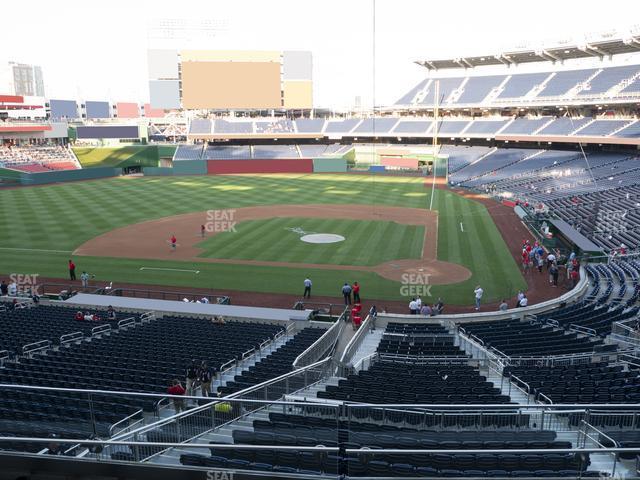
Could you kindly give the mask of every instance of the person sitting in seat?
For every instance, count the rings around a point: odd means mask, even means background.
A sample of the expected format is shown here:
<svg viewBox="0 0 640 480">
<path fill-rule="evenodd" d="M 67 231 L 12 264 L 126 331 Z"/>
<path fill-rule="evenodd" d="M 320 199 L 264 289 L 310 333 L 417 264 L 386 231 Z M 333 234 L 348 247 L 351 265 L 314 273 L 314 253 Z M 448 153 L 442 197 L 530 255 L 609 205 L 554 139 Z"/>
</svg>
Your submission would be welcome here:
<svg viewBox="0 0 640 480">
<path fill-rule="evenodd" d="M 78 311 L 75 316 L 75 320 L 79 321 L 83 321 L 85 320 L 85 316 L 83 312 L 82 311 Z"/>
<path fill-rule="evenodd" d="M 112 306 L 110 305 L 109 304 L 107 311 L 107 319 L 110 321 L 115 321 L 116 319 L 116 313 Z"/>
</svg>

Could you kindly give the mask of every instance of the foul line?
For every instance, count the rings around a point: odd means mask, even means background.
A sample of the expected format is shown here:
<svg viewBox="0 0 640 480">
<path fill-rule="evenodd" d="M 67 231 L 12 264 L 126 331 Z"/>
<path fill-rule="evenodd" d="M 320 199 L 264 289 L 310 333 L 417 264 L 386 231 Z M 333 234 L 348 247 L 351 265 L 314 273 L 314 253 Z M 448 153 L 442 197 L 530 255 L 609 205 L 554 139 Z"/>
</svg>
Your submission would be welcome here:
<svg viewBox="0 0 640 480">
<path fill-rule="evenodd" d="M 70 254 L 74 252 L 70 251 L 55 250 L 45 249 L 34 249 L 28 248 L 0 247 L 0 250 L 22 251 L 35 252 L 56 253 L 65 253 Z"/>
<path fill-rule="evenodd" d="M 201 272 L 199 270 L 179 269 L 168 268 L 150 267 L 142 267 L 139 269 L 140 271 L 147 270 L 166 271 L 185 272 L 189 272 L 193 273 L 198 274 Z"/>
<path fill-rule="evenodd" d="M 461 232 L 464 232 L 463 226 L 462 222 L 460 222 L 460 226 Z"/>
<path fill-rule="evenodd" d="M 435 169 L 434 167 L 433 177 L 432 190 L 431 194 L 430 205 L 429 210 L 432 210 L 434 196 L 435 194 Z"/>
</svg>

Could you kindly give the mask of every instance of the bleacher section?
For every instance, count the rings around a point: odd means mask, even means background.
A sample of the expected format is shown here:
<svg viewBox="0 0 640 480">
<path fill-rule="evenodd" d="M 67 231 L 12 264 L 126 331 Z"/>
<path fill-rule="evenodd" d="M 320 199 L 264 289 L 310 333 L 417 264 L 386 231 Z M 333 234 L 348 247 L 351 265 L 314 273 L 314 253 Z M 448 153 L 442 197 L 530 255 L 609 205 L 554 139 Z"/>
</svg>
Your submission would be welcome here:
<svg viewBox="0 0 640 480">
<path fill-rule="evenodd" d="M 48 172 L 56 170 L 62 170 L 77 169 L 78 166 L 72 152 L 68 148 L 57 145 L 23 145 L 19 146 L 6 147 L 0 146 L 0 167 L 4 167 L 29 173 L 33 173 Z"/>
<path fill-rule="evenodd" d="M 530 357 L 592 352 L 595 347 L 602 344 L 602 339 L 591 337 L 587 338 L 574 332 L 567 332 L 549 325 L 542 325 L 516 319 L 473 323 L 463 323 L 460 328 L 464 332 L 475 336 L 483 341 L 486 348 L 492 348 L 509 357 Z"/>
<path fill-rule="evenodd" d="M 205 319 L 167 316 L 131 327 L 115 329 L 86 341 L 30 357 L 21 357 L 19 362 L 6 361 L 0 371 L 0 383 L 60 388 L 104 390 L 132 392 L 165 393 L 173 378 L 184 380 L 186 369 L 192 360 L 199 362 L 206 360 L 214 373 L 224 364 L 282 331 L 284 327 L 265 323 L 228 321 L 222 324 Z M 93 433 L 90 418 L 94 414 L 98 436 L 108 436 L 109 429 L 115 422 L 140 409 L 153 413 L 157 399 L 142 399 L 124 395 L 119 397 L 95 395 L 90 406 L 85 396 L 71 392 L 27 392 L 18 390 L 4 389 L 0 394 L 0 433 L 24 436 L 55 433 L 59 435 L 86 438 Z M 63 334 L 79 331 L 89 334 L 90 328 L 101 324 L 69 320 L 75 312 L 72 308 L 41 306 L 9 313 L 0 313 L 6 338 L 2 348 L 19 346 L 26 341 L 47 338 L 56 340 Z M 125 318 L 125 313 L 118 313 L 119 319 Z"/>
<path fill-rule="evenodd" d="M 640 72 L 640 65 L 627 65 L 594 68 L 515 74 L 505 74 L 485 76 L 476 75 L 435 78 L 422 81 L 399 99 L 395 105 L 411 108 L 432 107 L 435 103 L 434 93 L 436 81 L 440 83 L 440 93 L 438 103 L 442 106 L 474 106 L 485 107 L 511 105 L 525 105 L 535 102 L 548 103 L 557 99 L 567 100 L 576 99 L 584 101 L 622 98 L 637 94 L 639 90 L 636 77 Z M 614 92 L 607 97 L 609 91 Z"/>
<path fill-rule="evenodd" d="M 179 145 L 174 155 L 174 160 L 178 161 L 183 160 L 197 160 L 202 157 L 203 145 Z"/>
<path fill-rule="evenodd" d="M 302 352 L 308 348 L 327 331 L 319 328 L 306 328 L 298 333 L 284 345 L 241 374 L 236 376 L 233 381 L 220 388 L 219 392 L 224 395 L 227 395 L 277 377 L 289 372 L 293 369 L 293 362 Z"/>
</svg>

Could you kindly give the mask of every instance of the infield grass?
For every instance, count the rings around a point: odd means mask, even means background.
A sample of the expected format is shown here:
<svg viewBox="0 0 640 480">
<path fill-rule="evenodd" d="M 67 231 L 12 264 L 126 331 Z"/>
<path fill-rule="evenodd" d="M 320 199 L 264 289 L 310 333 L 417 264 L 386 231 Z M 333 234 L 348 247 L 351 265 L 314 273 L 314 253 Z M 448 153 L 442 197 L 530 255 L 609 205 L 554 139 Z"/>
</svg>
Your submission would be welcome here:
<svg viewBox="0 0 640 480">
<path fill-rule="evenodd" d="M 420 259 L 422 250 L 424 237 L 424 227 L 400 224 L 388 221 L 359 221 L 355 220 L 279 217 L 268 219 L 242 222 L 235 226 L 235 231 L 223 232 L 199 243 L 198 247 L 206 249 L 204 253 L 199 256 L 211 258 L 226 258 L 300 263 L 369 266 L 396 259 Z M 346 239 L 341 242 L 325 244 L 307 243 L 301 240 L 302 233 L 298 233 L 293 229 L 299 229 L 307 233 L 325 233 L 341 235 Z"/>
</svg>

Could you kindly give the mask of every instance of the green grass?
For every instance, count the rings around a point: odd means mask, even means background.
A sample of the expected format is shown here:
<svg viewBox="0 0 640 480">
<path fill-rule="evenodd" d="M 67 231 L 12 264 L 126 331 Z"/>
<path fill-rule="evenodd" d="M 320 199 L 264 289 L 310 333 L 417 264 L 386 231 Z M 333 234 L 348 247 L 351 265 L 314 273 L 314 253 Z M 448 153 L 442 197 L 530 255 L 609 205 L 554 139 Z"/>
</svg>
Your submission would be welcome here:
<svg viewBox="0 0 640 480">
<path fill-rule="evenodd" d="M 377 265 L 390 260 L 420 258 L 424 236 L 424 227 L 400 224 L 387 221 L 366 221 L 331 219 L 301 218 L 288 218 L 284 217 L 242 222 L 235 226 L 235 231 L 221 232 L 197 245 L 206 251 L 199 256 L 211 258 L 228 258 L 250 260 L 277 261 L 295 263 L 327 264 L 361 266 Z M 300 228 L 308 233 L 330 233 L 345 236 L 345 241 L 329 244 L 313 244 L 300 241 L 300 234 L 290 231 L 291 228 Z"/>
<path fill-rule="evenodd" d="M 137 166 L 158 167 L 160 156 L 172 156 L 176 147 L 160 147 L 153 145 L 129 145 L 131 146 L 113 147 L 78 147 L 73 149 L 83 168 L 108 167 L 123 167 Z"/>
<path fill-rule="evenodd" d="M 89 239 L 118 227 L 177 214 L 206 210 L 261 205 L 324 203 L 382 205 L 428 208 L 431 190 L 424 187 L 422 178 L 316 174 L 308 175 L 222 176 L 120 178 L 0 191 L 0 202 L 5 208 L 0 209 L 0 273 L 37 273 L 49 277 L 66 277 L 66 261 L 74 249 Z M 268 292 L 301 294 L 300 287 L 305 274 L 314 278 L 314 294 L 339 296 L 340 285 L 346 280 L 358 280 L 363 286 L 363 296 L 402 301 L 399 284 L 367 272 L 359 272 L 242 266 L 174 261 L 170 262 L 92 257 L 75 257 L 78 269 L 91 271 L 99 280 Z M 479 203 L 439 190 L 434 197 L 434 209 L 440 210 L 438 259 L 464 264 L 473 271 L 473 278 L 460 284 L 432 288 L 432 294 L 443 296 L 448 304 L 471 304 L 473 285 L 480 283 L 485 289 L 487 300 L 509 295 L 525 285 L 517 266 L 485 208 Z M 140 271 L 141 266 L 161 266 L 186 269 L 197 267 L 199 275 L 178 272 Z M 41 252 L 33 249 L 57 250 L 62 252 Z M 460 220 L 464 226 L 464 233 L 460 233 Z M 372 261 L 379 263 L 373 254 Z"/>
</svg>

